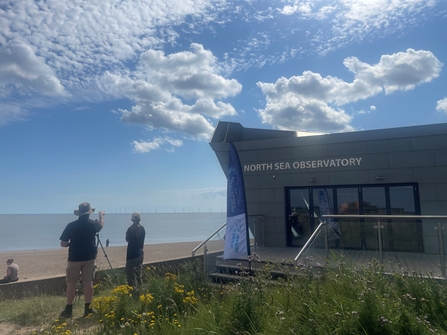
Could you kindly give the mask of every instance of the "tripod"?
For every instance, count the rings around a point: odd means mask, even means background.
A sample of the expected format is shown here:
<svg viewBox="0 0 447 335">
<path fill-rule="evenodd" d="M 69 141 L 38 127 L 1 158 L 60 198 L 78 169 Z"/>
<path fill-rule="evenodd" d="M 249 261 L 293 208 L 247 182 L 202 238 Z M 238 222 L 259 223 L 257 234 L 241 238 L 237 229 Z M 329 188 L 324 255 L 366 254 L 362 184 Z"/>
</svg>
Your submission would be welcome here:
<svg viewBox="0 0 447 335">
<path fill-rule="evenodd" d="M 117 278 L 113 268 L 106 252 L 99 237 L 99 233 L 100 232 L 96 233 L 97 242 L 96 245 L 97 247 L 100 246 L 107 260 L 113 275 L 114 279 L 117 280 Z M 83 283 L 82 278 L 78 283 L 78 285 L 76 289 L 74 304 L 79 300 L 81 295 L 82 295 L 83 289 Z M 95 266 L 95 274 L 96 272 L 96 264 Z"/>
<path fill-rule="evenodd" d="M 106 258 L 112 272 L 114 278 L 116 279 L 116 275 L 110 261 L 106 252 L 99 237 L 99 231 L 96 235 L 97 241 L 97 246 L 99 245 L 101 248 L 104 254 L 105 258 Z"/>
</svg>

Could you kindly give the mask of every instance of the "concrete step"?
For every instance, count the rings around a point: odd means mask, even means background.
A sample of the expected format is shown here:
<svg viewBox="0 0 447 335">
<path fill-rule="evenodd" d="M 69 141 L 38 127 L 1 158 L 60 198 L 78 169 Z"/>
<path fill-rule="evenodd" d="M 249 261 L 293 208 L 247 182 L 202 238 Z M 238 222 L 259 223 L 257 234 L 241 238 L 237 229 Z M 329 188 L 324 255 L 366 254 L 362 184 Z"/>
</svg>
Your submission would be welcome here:
<svg viewBox="0 0 447 335">
<path fill-rule="evenodd" d="M 226 261 L 218 264 L 209 275 L 210 279 L 214 282 L 224 283 L 225 282 L 233 282 L 246 279 L 250 277 L 256 277 L 261 275 L 265 275 L 265 266 L 269 263 L 258 262 L 250 264 L 246 260 L 243 264 L 237 261 L 231 260 L 230 262 Z M 271 280 L 276 280 L 279 278 L 287 279 L 287 276 L 294 275 L 291 271 L 286 271 L 282 268 L 269 268 L 268 272 L 269 270 Z"/>
</svg>

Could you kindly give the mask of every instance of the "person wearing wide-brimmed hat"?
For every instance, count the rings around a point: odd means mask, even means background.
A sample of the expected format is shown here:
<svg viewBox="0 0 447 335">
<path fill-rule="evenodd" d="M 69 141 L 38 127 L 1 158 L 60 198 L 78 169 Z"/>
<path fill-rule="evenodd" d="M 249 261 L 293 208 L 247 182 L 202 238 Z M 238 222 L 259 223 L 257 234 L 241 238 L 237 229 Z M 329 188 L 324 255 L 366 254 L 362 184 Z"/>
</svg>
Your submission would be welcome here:
<svg viewBox="0 0 447 335">
<path fill-rule="evenodd" d="M 84 202 L 79 205 L 78 210 L 74 210 L 74 214 L 80 218 L 68 224 L 64 230 L 60 238 L 60 243 L 62 247 L 68 247 L 68 259 L 66 271 L 66 281 L 67 283 L 66 296 L 67 305 L 60 315 L 63 318 L 72 317 L 72 308 L 76 292 L 76 287 L 81 277 L 84 285 L 84 295 L 85 303 L 84 316 L 88 316 L 92 311 L 90 306 L 93 295 L 93 280 L 95 269 L 95 261 L 97 254 L 96 234 L 104 227 L 104 211 L 99 211 L 99 220 L 90 220 L 89 215 L 95 211 L 88 202 Z"/>
<path fill-rule="evenodd" d="M 144 248 L 145 233 L 145 228 L 140 224 L 141 218 L 140 213 L 134 212 L 131 217 L 131 221 L 134 223 L 126 230 L 126 240 L 128 243 L 126 257 L 126 269 L 127 279 L 128 285 L 137 288 L 141 286 L 142 282 L 142 266 L 144 254 L 143 248 Z"/>
</svg>

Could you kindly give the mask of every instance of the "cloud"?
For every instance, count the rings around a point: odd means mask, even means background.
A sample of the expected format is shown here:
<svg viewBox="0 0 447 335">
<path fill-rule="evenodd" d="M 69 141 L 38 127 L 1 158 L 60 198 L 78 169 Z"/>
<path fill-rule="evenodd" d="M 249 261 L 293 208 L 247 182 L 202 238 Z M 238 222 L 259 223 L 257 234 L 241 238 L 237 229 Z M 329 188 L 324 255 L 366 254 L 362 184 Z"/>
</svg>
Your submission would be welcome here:
<svg viewBox="0 0 447 335">
<path fill-rule="evenodd" d="M 295 7 L 298 12 L 302 8 L 313 9 L 305 11 L 305 16 L 311 18 L 318 20 L 331 21 L 330 30 L 324 29 L 313 34 L 313 39 L 321 42 L 316 45 L 316 49 L 319 53 L 323 54 L 339 48 L 345 45 L 363 41 L 367 38 L 369 40 L 380 39 L 387 35 L 405 31 L 409 27 L 414 27 L 422 22 L 426 20 L 426 16 L 420 14 L 425 10 L 431 10 L 435 5 L 438 0 L 376 0 L 372 1 L 368 0 L 348 0 L 332 1 L 328 2 L 324 1 L 316 2 L 312 0 L 301 1 L 295 0 Z"/>
<path fill-rule="evenodd" d="M 438 101 L 437 102 L 436 109 L 438 112 L 442 112 L 446 114 L 447 114 L 447 97 L 446 97 Z"/>
<path fill-rule="evenodd" d="M 438 77 L 443 65 L 430 51 L 407 49 L 407 52 L 401 52 L 390 55 L 383 55 L 378 64 L 370 65 L 359 61 L 356 57 L 352 57 L 345 59 L 344 64 L 349 70 L 355 74 L 356 80 L 377 86 L 383 87 L 387 94 L 391 93 L 397 90 L 402 90 L 402 91 L 414 89 L 416 85 L 429 82 Z"/>
<path fill-rule="evenodd" d="M 139 124 L 145 126 L 149 129 L 162 129 L 166 131 L 179 132 L 195 138 L 208 139 L 214 129 L 211 119 L 216 119 L 226 116 L 236 115 L 236 111 L 231 105 L 220 100 L 224 98 L 235 96 L 241 91 L 242 86 L 237 80 L 224 78 L 220 73 L 220 66 L 211 52 L 204 49 L 202 45 L 193 43 L 190 51 L 184 51 L 167 55 L 158 50 L 149 50 L 141 55 L 137 68 L 138 72 L 127 74 L 113 73 L 106 73 L 101 80 L 103 89 L 109 94 L 122 95 L 132 100 L 136 104 L 130 109 L 119 109 L 122 114 L 121 119 L 123 123 Z"/>
<path fill-rule="evenodd" d="M 11 104 L 0 104 L 0 126 L 5 126 L 11 123 L 17 122 L 20 121 L 24 121 L 26 117 L 28 114 L 27 112 L 22 110 L 19 106 Z"/>
<path fill-rule="evenodd" d="M 163 146 L 171 146 L 166 149 L 169 152 L 174 152 L 174 147 L 179 147 L 183 145 L 183 143 L 181 140 L 177 140 L 169 137 L 158 137 L 153 140 L 149 142 L 150 141 L 142 141 L 144 140 L 137 141 L 133 141 L 134 152 L 139 153 L 147 153 L 153 150 L 157 150 Z"/>
<path fill-rule="evenodd" d="M 48 96 L 65 96 L 66 93 L 58 78 L 54 74 L 51 68 L 41 59 L 36 56 L 31 47 L 19 40 L 12 40 L 4 46 L 0 48 L 0 89 L 5 96 L 5 91 L 11 91 L 14 87 L 16 92 L 23 94 L 26 92 L 39 93 Z"/>
<path fill-rule="evenodd" d="M 204 212 L 213 211 L 225 211 L 226 205 L 226 187 L 219 188 L 206 188 L 184 189 L 176 189 L 157 191 L 154 195 L 150 202 L 154 206 L 159 207 L 157 212 L 161 212 L 163 207 L 166 208 L 177 208 L 173 211 L 181 212 L 196 211 Z"/>
<path fill-rule="evenodd" d="M 354 80 L 350 83 L 338 78 L 329 76 L 323 78 L 320 74 L 309 71 L 304 71 L 302 76 L 295 76 L 288 78 L 282 77 L 274 83 L 257 82 L 266 97 L 266 107 L 258 111 L 262 121 L 280 129 L 297 129 L 311 131 L 336 132 L 354 130 L 350 125 L 352 118 L 340 106 L 376 95 L 384 91 L 387 95 L 398 90 L 404 91 L 414 89 L 416 85 L 428 82 L 439 76 L 443 64 L 429 51 L 408 49 L 407 51 L 382 56 L 379 63 L 372 65 L 359 61 L 355 56 L 344 59 L 344 64 L 354 75 Z"/>
<path fill-rule="evenodd" d="M 184 22 L 186 16 L 191 15 L 198 19 L 211 20 L 223 1 L 215 0 L 186 0 L 179 2 L 175 0 L 155 0 L 150 2 L 126 0 L 121 1 L 103 0 L 98 2 L 61 0 L 53 2 L 28 0 L 9 1 L 7 10 L 0 10 L 3 21 L 0 32 L 0 45 L 9 40 L 20 38 L 36 48 L 38 56 L 47 60 L 56 71 L 67 71 L 80 73 L 92 71 L 96 71 L 100 68 L 106 68 L 113 64 L 121 64 L 149 48 L 158 46 L 176 36 L 175 32 L 171 28 Z"/>
<path fill-rule="evenodd" d="M 157 192 L 158 195 L 163 195 L 164 197 L 171 198 L 174 196 L 177 198 L 190 199 L 195 199 L 208 200 L 217 199 L 226 200 L 227 192 L 226 188 L 202 188 L 200 189 L 185 189 L 169 190 Z"/>
<path fill-rule="evenodd" d="M 159 48 L 166 43 L 174 44 L 179 35 L 174 28 L 185 23 L 187 17 L 192 17 L 194 22 L 201 22 L 204 26 L 215 18 L 219 12 L 225 9 L 225 0 L 186 0 L 179 2 L 175 0 L 156 0 L 149 2 L 129 0 L 117 1 L 112 0 L 94 1 L 75 1 L 69 0 L 49 1 L 20 0 L 22 1 L 7 1 L 0 9 L 0 108 L 4 110 L 3 105 L 7 105 L 16 95 L 21 95 L 23 102 L 25 93 L 37 93 L 44 96 L 61 97 L 68 92 L 71 97 L 71 101 L 86 102 L 110 100 L 110 96 L 104 96 L 97 85 L 98 81 L 107 70 L 125 72 L 129 66 L 133 68 L 140 54 L 151 48 Z M 187 33 L 194 34 L 195 29 L 191 24 Z M 62 102 L 54 99 L 52 105 Z"/>
<path fill-rule="evenodd" d="M 70 0 L 50 1 L 21 0 L 6 2 L 0 9 L 0 107 L 3 123 L 23 119 L 31 106 L 33 111 L 49 103 L 32 104 L 28 96 L 51 97 L 53 106 L 69 95 L 76 103 L 108 101 L 121 97 L 131 100 L 132 107 L 119 109 L 122 122 L 139 124 L 150 129 L 159 129 L 163 132 L 179 132 L 189 138 L 207 139 L 214 129 L 213 121 L 237 114 L 229 99 L 241 93 L 242 85 L 230 77 L 232 73 L 284 62 L 302 55 L 323 54 L 350 44 L 379 39 L 397 32 L 406 33 L 435 15 L 437 0 L 351 0 L 247 1 L 237 2 L 222 0 L 154 0 L 149 2 L 129 0 L 75 1 Z M 259 112 L 263 121 L 281 129 L 289 126 L 310 127 L 323 126 L 334 131 L 352 130 L 350 123 L 353 118 L 342 109 L 343 104 L 370 97 L 384 90 L 388 94 L 398 90 L 411 90 L 418 84 L 429 81 L 437 76 L 436 58 L 418 51 L 408 52 L 404 55 L 387 55 L 376 65 L 366 64 L 354 57 L 345 60 L 345 64 L 355 77 L 353 83 L 307 71 L 302 75 L 283 80 L 283 84 L 297 87 L 298 91 L 276 92 L 286 100 L 279 102 L 270 87 L 259 84 L 269 94 L 266 109 Z M 317 88 L 315 92 L 300 92 L 305 86 Z M 302 107 L 308 112 L 296 115 L 293 111 Z M 291 115 L 295 123 L 289 125 L 286 119 Z M 190 50 L 184 51 L 184 43 L 190 44 Z"/>
</svg>

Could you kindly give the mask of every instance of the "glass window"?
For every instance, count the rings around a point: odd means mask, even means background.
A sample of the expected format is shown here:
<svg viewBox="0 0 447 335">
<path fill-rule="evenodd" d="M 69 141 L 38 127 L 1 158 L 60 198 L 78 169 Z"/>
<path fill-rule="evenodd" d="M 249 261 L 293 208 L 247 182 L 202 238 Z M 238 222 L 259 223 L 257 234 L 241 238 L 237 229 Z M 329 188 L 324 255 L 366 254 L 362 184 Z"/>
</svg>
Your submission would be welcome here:
<svg viewBox="0 0 447 335">
<path fill-rule="evenodd" d="M 363 214 L 368 215 L 366 214 L 373 215 L 386 215 L 387 213 L 386 208 L 385 187 L 362 187 L 363 199 Z"/>
<path fill-rule="evenodd" d="M 414 186 L 389 186 L 390 200 L 390 207 L 391 213 L 389 214 L 396 215 L 416 215 L 415 206 L 414 192 L 413 190 Z"/>
<path fill-rule="evenodd" d="M 343 248 L 354 249 L 362 249 L 362 231 L 363 223 L 360 222 L 360 219 L 350 218 L 345 219 L 339 219 L 339 221 L 341 232 L 341 244 Z M 359 197 L 358 186 L 353 188 L 337 188 L 337 192 L 338 214 L 343 215 L 354 215 L 359 214 Z"/>
<path fill-rule="evenodd" d="M 321 221 L 323 214 L 330 214 L 353 215 L 357 214 L 372 215 L 412 215 L 419 214 L 417 184 L 405 185 L 373 185 L 343 186 L 291 188 L 287 190 L 286 195 L 288 200 L 286 209 L 287 241 L 289 246 L 303 246 Z M 328 230 L 329 247 L 340 247 L 348 249 L 378 250 L 378 242 L 377 219 L 329 219 Z M 419 221 L 382 219 L 381 223 L 384 228 L 381 230 L 383 250 L 423 252 L 422 226 Z M 314 247 L 325 247 L 324 239 L 320 236 L 314 242 Z"/>
</svg>

